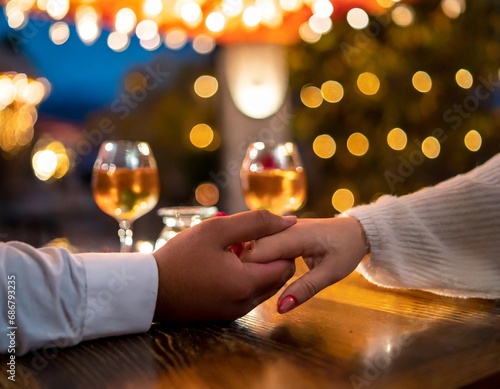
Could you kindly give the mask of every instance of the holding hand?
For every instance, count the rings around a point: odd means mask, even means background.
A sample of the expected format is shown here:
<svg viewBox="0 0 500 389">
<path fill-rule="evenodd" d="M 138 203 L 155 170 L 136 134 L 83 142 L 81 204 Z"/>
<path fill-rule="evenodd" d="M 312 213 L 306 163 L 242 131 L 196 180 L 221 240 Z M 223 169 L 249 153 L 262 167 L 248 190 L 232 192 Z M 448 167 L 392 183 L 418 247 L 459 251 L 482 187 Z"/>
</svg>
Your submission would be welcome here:
<svg viewBox="0 0 500 389">
<path fill-rule="evenodd" d="M 280 217 L 265 211 L 252 211 L 225 217 L 212 218 L 184 231 L 169 241 L 161 248 L 153 254 L 157 263 L 159 274 L 159 286 L 154 320 L 159 321 L 228 320 L 239 318 L 273 295 L 291 278 L 295 271 L 294 261 L 286 258 L 267 263 L 256 263 L 242 262 L 231 249 L 232 245 L 254 240 L 280 232 L 295 224 L 297 220 L 294 216 Z"/>
<path fill-rule="evenodd" d="M 310 271 L 287 287 L 278 300 L 278 312 L 283 313 L 288 312 L 309 299 L 326 287 L 339 281 L 351 273 L 357 266 L 367 251 L 365 237 L 361 227 L 356 219 L 349 217 L 340 217 L 329 219 L 301 219 L 294 226 L 275 235 L 265 237 L 256 241 L 250 252 L 244 253 L 242 260 L 251 262 L 264 263 L 275 260 L 280 260 L 302 256 Z"/>
</svg>

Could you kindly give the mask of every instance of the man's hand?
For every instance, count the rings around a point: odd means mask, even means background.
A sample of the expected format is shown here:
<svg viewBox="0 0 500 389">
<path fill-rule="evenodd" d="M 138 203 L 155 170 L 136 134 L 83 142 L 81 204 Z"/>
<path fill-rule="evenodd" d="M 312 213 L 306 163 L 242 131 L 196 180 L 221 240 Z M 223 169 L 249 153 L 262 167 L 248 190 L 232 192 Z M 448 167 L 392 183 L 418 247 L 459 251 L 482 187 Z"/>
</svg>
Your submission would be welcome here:
<svg viewBox="0 0 500 389">
<path fill-rule="evenodd" d="M 239 318 L 276 293 L 295 272 L 294 261 L 286 258 L 266 263 L 256 263 L 242 262 L 231 249 L 232 245 L 251 241 L 280 232 L 296 223 L 296 217 L 280 217 L 265 211 L 251 211 L 230 216 L 210 219 L 182 232 L 153 254 L 157 263 L 159 274 L 159 286 L 154 321 L 232 320 Z"/>
</svg>

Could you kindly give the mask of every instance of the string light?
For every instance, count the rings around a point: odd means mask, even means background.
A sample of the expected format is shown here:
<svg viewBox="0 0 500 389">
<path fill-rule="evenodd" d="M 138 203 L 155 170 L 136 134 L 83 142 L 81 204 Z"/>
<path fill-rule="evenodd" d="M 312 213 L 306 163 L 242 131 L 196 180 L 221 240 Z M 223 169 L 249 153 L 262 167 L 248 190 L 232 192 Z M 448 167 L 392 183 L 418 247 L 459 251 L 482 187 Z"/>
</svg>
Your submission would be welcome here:
<svg viewBox="0 0 500 389">
<path fill-rule="evenodd" d="M 468 70 L 464 69 L 459 69 L 461 70 L 458 70 L 455 76 L 455 79 L 457 83 L 461 88 L 465 89 L 469 89 L 472 87 L 473 83 L 473 79 L 472 75 Z"/>
<path fill-rule="evenodd" d="M 373 95 L 377 93 L 380 87 L 380 81 L 376 75 L 372 73 L 368 72 L 364 72 L 358 76 L 357 83 L 358 88 L 363 94 L 368 95 Z"/>
<path fill-rule="evenodd" d="M 480 134 L 475 130 L 471 130 L 465 135 L 464 142 L 467 149 L 474 152 L 478 151 L 481 147 L 482 143 L 482 138 Z"/>
<path fill-rule="evenodd" d="M 426 72 L 422 71 L 418 71 L 413 75 L 412 79 L 412 83 L 415 89 L 421 93 L 425 93 L 430 91 L 432 87 L 432 80 L 430 76 Z"/>
<path fill-rule="evenodd" d="M 199 96 L 203 98 L 208 98 L 212 96 L 217 92 L 218 88 L 218 82 L 216 78 L 208 75 L 201 76 L 195 81 L 194 86 L 195 93 Z"/>
<path fill-rule="evenodd" d="M 430 159 L 434 159 L 438 157 L 439 156 L 441 147 L 439 141 L 434 137 L 430 136 L 425 139 L 422 143 L 421 148 L 423 153 L 426 157 Z"/>
<path fill-rule="evenodd" d="M 407 136 L 405 132 L 400 128 L 394 128 L 388 133 L 387 138 L 387 142 L 390 147 L 395 150 L 402 150 L 406 147 L 407 143 Z"/>
<path fill-rule="evenodd" d="M 322 84 L 321 89 L 321 94 L 325 101 L 332 103 L 337 103 L 343 98 L 344 94 L 344 89 L 340 83 L 335 81 L 327 81 Z"/>
<path fill-rule="evenodd" d="M 23 29 L 32 13 L 43 12 L 56 22 L 65 19 L 74 19 L 79 37 L 85 44 L 90 45 L 100 36 L 103 25 L 115 28 L 109 33 L 131 34 L 135 31 L 143 47 L 148 50 L 156 49 L 158 45 L 158 32 L 163 37 L 168 38 L 168 30 L 183 31 L 193 39 L 206 33 L 213 39 L 224 35 L 226 39 L 241 32 L 258 31 L 262 28 L 273 30 L 279 29 L 289 20 L 300 25 L 300 21 L 292 14 L 299 15 L 303 22 L 299 29 L 300 38 L 312 44 L 332 29 L 332 16 L 335 10 L 331 0 L 257 0 L 253 1 L 241 0 L 174 0 L 170 1 L 152 0 L 101 2 L 82 0 L 7 0 L 5 10 L 9 26 L 16 29 Z M 367 26 L 369 19 L 367 11 L 360 8 L 355 8 L 349 11 L 348 20 L 353 27 L 359 29 Z M 128 46 L 127 41 L 123 35 L 113 34 L 107 45 L 115 51 L 125 50 Z M 181 35 L 171 35 L 165 43 L 167 47 L 177 49 L 185 45 L 185 39 L 179 39 Z M 369 11 L 379 11 L 389 7 L 386 0 L 377 0 L 377 3 L 367 5 Z M 54 36 L 53 41 L 57 44 L 63 44 L 65 39 Z M 211 51 L 204 48 L 196 50 L 203 54 Z M 292 42 L 287 33 L 283 40 Z"/>
<path fill-rule="evenodd" d="M 353 207 L 355 200 L 354 195 L 350 189 L 342 188 L 335 191 L 332 197 L 332 204 L 335 209 L 340 212 L 343 212 Z"/>
<path fill-rule="evenodd" d="M 347 141 L 347 147 L 350 153 L 356 156 L 363 156 L 368 151 L 369 147 L 369 142 L 366 136 L 358 132 L 350 135 Z"/>
<path fill-rule="evenodd" d="M 395 24 L 402 27 L 406 27 L 412 24 L 414 20 L 414 12 L 411 7 L 404 4 L 400 4 L 393 8 L 391 12 L 392 19 Z"/>
<path fill-rule="evenodd" d="M 316 137 L 312 145 L 314 153 L 319 157 L 325 159 L 331 158 L 335 154 L 336 148 L 336 144 L 334 140 L 329 134 L 323 134 Z"/>
<path fill-rule="evenodd" d="M 50 93 L 50 85 L 47 80 L 42 78 L 35 80 L 22 73 L 9 72 L 11 73 L 0 73 L 0 148 L 8 154 L 15 155 L 32 141 L 34 133 L 34 126 L 37 120 L 37 111 L 36 106 Z"/>
<path fill-rule="evenodd" d="M 195 195 L 196 201 L 202 205 L 206 206 L 210 206 L 214 205 L 218 202 L 220 194 L 219 195 L 219 190 L 215 184 L 209 183 L 203 183 L 197 186 L 195 191 Z"/>
<path fill-rule="evenodd" d="M 204 148 L 210 145 L 214 138 L 214 133 L 211 127 L 206 124 L 202 123 L 203 124 L 198 124 L 194 126 L 191 130 L 189 135 L 191 143 L 198 148 Z"/>
<path fill-rule="evenodd" d="M 304 86 L 301 91 L 300 96 L 302 103 L 307 107 L 311 108 L 315 108 L 319 107 L 322 103 L 323 99 L 321 91 L 318 87 L 312 86 Z"/>
</svg>

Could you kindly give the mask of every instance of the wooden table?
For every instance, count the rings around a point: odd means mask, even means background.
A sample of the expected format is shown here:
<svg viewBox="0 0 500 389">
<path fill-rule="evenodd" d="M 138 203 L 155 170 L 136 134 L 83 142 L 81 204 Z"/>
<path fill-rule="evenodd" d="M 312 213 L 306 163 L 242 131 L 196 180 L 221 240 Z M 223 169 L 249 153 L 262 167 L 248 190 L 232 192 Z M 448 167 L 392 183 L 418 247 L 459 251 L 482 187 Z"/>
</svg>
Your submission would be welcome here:
<svg viewBox="0 0 500 389">
<path fill-rule="evenodd" d="M 1 388 L 181 388 L 279 389 L 310 388 L 458 388 L 500 388 L 500 301 L 452 299 L 421 292 L 383 289 L 370 284 L 358 274 L 353 274 L 341 282 L 320 293 L 314 299 L 286 315 L 276 314 L 276 297 L 270 300 L 235 322 L 177 326 L 154 325 L 148 333 L 86 342 L 78 346 L 66 349 L 41 350 L 17 360 L 16 383 L 8 381 L 3 357 L 0 378 Z"/>
</svg>

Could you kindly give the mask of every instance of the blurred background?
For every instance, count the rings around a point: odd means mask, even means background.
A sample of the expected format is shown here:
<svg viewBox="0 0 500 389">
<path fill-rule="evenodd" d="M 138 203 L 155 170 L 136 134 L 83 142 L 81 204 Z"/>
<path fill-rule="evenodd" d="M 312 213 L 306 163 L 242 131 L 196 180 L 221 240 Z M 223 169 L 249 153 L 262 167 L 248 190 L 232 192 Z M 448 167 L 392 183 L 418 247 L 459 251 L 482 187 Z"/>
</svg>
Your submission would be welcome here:
<svg viewBox="0 0 500 389">
<path fill-rule="evenodd" d="M 163 227 L 155 211 L 162 206 L 210 204 L 231 213 L 246 209 L 239 186 L 239 170 L 247 144 L 256 140 L 289 139 L 297 143 L 308 180 L 307 202 L 296 214 L 300 217 L 330 217 L 355 205 L 371 202 L 384 194 L 402 195 L 470 170 L 500 152 L 500 1 L 431 0 L 411 1 L 375 0 L 249 0 L 119 1 L 15 0 L 0 2 L 0 111 L 0 240 L 21 240 L 39 246 L 64 236 L 75 246 L 101 250 L 117 250 L 116 221 L 99 210 L 92 197 L 90 179 L 99 144 L 111 138 L 149 141 L 157 160 L 161 178 L 161 195 L 156 209 L 135 221 L 135 239 L 154 241 Z"/>
</svg>

